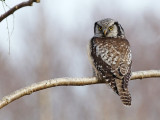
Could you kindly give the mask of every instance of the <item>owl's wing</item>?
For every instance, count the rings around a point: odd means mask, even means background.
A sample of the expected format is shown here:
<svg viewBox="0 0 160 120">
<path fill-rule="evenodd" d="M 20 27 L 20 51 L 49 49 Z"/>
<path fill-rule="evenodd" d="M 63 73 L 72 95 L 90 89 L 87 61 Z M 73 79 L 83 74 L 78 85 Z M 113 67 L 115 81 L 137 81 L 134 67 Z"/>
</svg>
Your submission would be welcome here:
<svg viewBox="0 0 160 120">
<path fill-rule="evenodd" d="M 99 44 L 100 42 L 97 41 L 98 38 L 93 37 L 90 42 L 89 49 L 88 48 L 89 52 L 89 56 L 92 58 L 90 60 L 92 64 L 92 66 L 95 71 L 94 70 L 95 75 L 98 75 L 99 79 L 105 79 L 107 75 L 107 79 L 109 77 L 112 77 L 111 72 L 111 66 L 105 62 L 102 56 L 104 55 L 105 58 L 106 54 L 106 49 L 103 50 L 101 47 L 104 47 Z"/>
<path fill-rule="evenodd" d="M 117 88 L 116 83 L 114 79 L 113 74 L 111 71 L 112 70 L 112 66 L 111 65 L 109 60 L 108 62 L 108 48 L 104 48 L 108 46 L 108 44 L 104 43 L 100 38 L 97 38 L 93 37 L 90 42 L 89 49 L 88 49 L 89 51 L 89 55 L 91 59 L 90 60 L 92 64 L 92 66 L 95 72 L 96 76 L 97 79 L 100 80 L 105 80 L 110 86 L 114 91 L 115 92 L 119 95 Z M 105 44 L 105 47 L 104 45 Z"/>
<path fill-rule="evenodd" d="M 118 72 L 117 69 L 115 69 L 112 67 L 113 72 L 115 70 L 115 76 L 119 78 L 119 76 L 123 76 L 122 81 L 123 79 L 123 88 L 126 89 L 127 89 L 128 83 L 129 79 L 130 81 L 131 73 L 131 69 L 132 59 L 130 47 L 129 42 L 125 39 L 121 39 L 120 42 L 116 43 L 118 44 L 113 44 L 114 49 L 120 52 L 119 61 L 117 61 Z"/>
<path fill-rule="evenodd" d="M 123 80 L 123 87 L 125 88 L 127 87 L 131 72 L 131 55 L 128 41 L 124 39 L 118 39 L 114 38 L 110 39 L 106 38 L 105 39 L 99 38 L 93 38 L 91 41 L 91 55 L 93 59 L 93 63 L 96 70 L 99 74 L 101 74 L 100 76 L 105 79 L 107 78 L 111 78 L 114 76 L 118 78 Z M 115 84 L 114 82 L 113 84 Z"/>
</svg>

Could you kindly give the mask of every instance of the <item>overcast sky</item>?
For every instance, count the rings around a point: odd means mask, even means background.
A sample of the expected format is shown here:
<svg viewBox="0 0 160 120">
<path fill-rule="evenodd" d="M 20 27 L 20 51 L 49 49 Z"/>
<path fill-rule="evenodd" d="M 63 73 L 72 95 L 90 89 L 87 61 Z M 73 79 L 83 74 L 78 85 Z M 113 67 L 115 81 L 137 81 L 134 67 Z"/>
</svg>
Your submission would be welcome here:
<svg viewBox="0 0 160 120">
<path fill-rule="evenodd" d="M 79 24 L 86 24 L 86 22 L 91 21 L 89 25 L 89 27 L 93 27 L 93 25 L 94 21 L 90 20 L 93 19 L 91 15 L 93 11 L 93 7 L 98 6 L 102 6 L 101 10 L 110 10 L 116 13 L 119 9 L 122 13 L 130 15 L 130 16 L 135 14 L 140 15 L 141 15 L 143 11 L 147 10 L 151 10 L 153 13 L 158 15 L 160 10 L 160 1 L 156 0 L 46 0 L 40 2 L 42 3 L 38 4 L 34 3 L 33 7 L 29 7 L 23 8 L 17 11 L 14 15 L 14 22 L 13 20 L 13 16 L 8 17 L 8 22 L 9 32 L 11 33 L 13 26 L 13 21 L 14 23 L 14 30 L 12 36 L 10 37 L 11 41 L 11 48 L 12 54 L 16 55 L 20 55 L 21 45 L 23 42 L 20 38 L 21 33 L 21 29 L 19 29 L 19 24 L 22 24 L 22 18 L 28 20 L 34 24 L 37 20 L 34 13 L 38 7 L 42 7 L 45 9 L 45 13 L 47 13 L 48 19 L 52 18 L 51 20 L 53 19 L 58 22 L 62 25 L 64 26 L 64 30 L 67 29 L 75 29 L 77 28 Z M 1 32 L 0 40 L 0 44 L 5 53 L 8 53 L 8 33 L 6 20 L 3 20 L 0 25 L 0 34 Z M 10 8 L 18 3 L 22 2 L 22 0 L 11 0 L 13 1 L 6 0 L 6 3 Z M 1 2 L 0 9 L 0 14 L 4 13 L 4 7 L 6 11 L 8 8 L 3 2 L 3 6 Z M 99 16 L 94 20 L 100 20 Z M 112 18 L 112 15 L 108 15 L 109 17 L 111 16 Z M 128 19 L 130 18 L 125 17 Z M 76 22 L 75 20 L 76 17 Z"/>
</svg>

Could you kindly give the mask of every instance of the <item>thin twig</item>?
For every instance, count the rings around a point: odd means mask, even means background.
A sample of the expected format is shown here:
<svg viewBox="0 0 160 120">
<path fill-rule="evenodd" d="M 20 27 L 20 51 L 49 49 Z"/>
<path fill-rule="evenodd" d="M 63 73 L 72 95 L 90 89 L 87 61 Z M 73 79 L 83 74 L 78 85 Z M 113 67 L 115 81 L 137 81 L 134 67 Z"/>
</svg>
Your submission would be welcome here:
<svg viewBox="0 0 160 120">
<path fill-rule="evenodd" d="M 17 99 L 18 99 L 26 95 L 29 95 L 34 92 L 48 88 L 52 87 L 61 86 L 81 86 L 95 84 L 105 83 L 105 81 L 99 81 L 94 77 L 92 78 L 58 78 L 47 80 L 37 83 L 35 83 L 29 86 L 16 91 L 9 95 L 2 98 L 2 100 L 0 102 L 0 109 Z M 131 80 L 146 78 L 160 77 L 160 70 L 150 70 L 146 71 L 141 71 L 133 72 L 131 78 Z"/>
<path fill-rule="evenodd" d="M 23 7 L 30 6 L 32 6 L 33 2 L 39 3 L 41 1 L 39 0 L 29 0 L 25 2 L 23 2 L 17 5 L 10 9 L 6 12 L 0 16 L 0 22 L 6 18 L 10 15 L 12 14 L 17 10 Z"/>
</svg>

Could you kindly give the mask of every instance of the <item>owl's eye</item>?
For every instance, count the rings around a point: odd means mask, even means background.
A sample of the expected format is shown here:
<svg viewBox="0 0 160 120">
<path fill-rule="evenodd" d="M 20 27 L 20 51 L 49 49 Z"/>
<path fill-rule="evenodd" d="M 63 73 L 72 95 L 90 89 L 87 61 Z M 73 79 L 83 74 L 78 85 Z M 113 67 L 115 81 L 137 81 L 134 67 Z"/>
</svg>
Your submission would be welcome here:
<svg viewBox="0 0 160 120">
<path fill-rule="evenodd" d="M 102 29 L 102 27 L 100 26 L 98 28 L 100 32 Z"/>
<path fill-rule="evenodd" d="M 113 30 L 113 26 L 111 26 L 108 28 L 110 32 L 111 31 Z"/>
</svg>

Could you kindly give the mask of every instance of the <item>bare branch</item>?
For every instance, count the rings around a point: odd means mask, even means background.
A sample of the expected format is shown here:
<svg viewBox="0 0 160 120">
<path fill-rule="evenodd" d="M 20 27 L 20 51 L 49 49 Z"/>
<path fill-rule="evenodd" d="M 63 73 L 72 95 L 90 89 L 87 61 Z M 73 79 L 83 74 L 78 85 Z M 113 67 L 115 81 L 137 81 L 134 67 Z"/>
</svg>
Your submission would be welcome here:
<svg viewBox="0 0 160 120">
<path fill-rule="evenodd" d="M 146 70 L 148 71 L 144 71 L 132 72 L 131 80 L 139 79 L 148 78 L 156 77 L 160 77 L 160 70 Z"/>
<path fill-rule="evenodd" d="M 16 91 L 9 95 L 2 98 L 2 100 L 0 102 L 0 109 L 17 99 L 18 99 L 26 95 L 29 95 L 34 92 L 48 88 L 52 87 L 61 86 L 81 86 L 95 84 L 105 83 L 105 81 L 99 81 L 94 77 L 92 78 L 58 78 L 47 80 L 37 83 L 35 83 L 29 86 Z M 133 72 L 131 78 L 131 80 L 146 78 L 160 77 L 160 70 L 150 70 L 146 71 L 141 71 Z"/>
<path fill-rule="evenodd" d="M 23 7 L 30 6 L 32 6 L 33 2 L 39 3 L 41 1 L 39 0 L 29 0 L 25 2 L 23 2 L 15 6 L 0 16 L 0 22 L 10 15 L 12 14 L 17 10 Z"/>
</svg>

